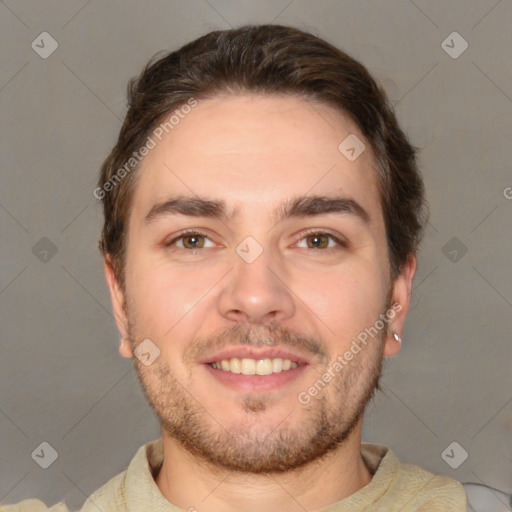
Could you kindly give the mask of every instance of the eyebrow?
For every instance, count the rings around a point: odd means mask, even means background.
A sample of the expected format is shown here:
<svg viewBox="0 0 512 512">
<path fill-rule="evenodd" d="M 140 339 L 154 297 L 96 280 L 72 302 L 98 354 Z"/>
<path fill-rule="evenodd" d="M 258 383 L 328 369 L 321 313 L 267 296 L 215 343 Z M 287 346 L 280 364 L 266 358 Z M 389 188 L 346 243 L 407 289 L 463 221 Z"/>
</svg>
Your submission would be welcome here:
<svg viewBox="0 0 512 512">
<path fill-rule="evenodd" d="M 272 217 L 276 224 L 286 219 L 315 216 L 330 214 L 347 214 L 356 217 L 368 226 L 371 222 L 370 215 L 358 202 L 351 198 L 338 196 L 331 196 L 310 195 L 300 196 L 286 200 L 274 210 Z M 222 200 L 179 195 L 169 198 L 163 202 L 158 203 L 153 206 L 145 217 L 145 222 L 149 223 L 159 218 L 171 215 L 182 215 L 196 217 L 202 217 L 229 220 L 236 216 L 239 212 L 238 208 L 228 212 L 226 203 Z"/>
</svg>

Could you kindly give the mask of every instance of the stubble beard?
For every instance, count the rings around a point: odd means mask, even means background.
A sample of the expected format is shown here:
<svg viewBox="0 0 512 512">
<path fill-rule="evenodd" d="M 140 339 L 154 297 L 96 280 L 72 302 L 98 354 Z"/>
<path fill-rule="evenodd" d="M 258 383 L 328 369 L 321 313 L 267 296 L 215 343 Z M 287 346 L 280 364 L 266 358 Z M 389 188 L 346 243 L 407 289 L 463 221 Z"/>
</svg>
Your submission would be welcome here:
<svg viewBox="0 0 512 512">
<path fill-rule="evenodd" d="M 387 333 L 385 328 L 361 350 L 307 405 L 302 405 L 294 394 L 292 403 L 286 404 L 289 411 L 274 426 L 260 418 L 274 406 L 274 400 L 268 395 L 250 393 L 241 395 L 239 403 L 227 406 L 240 409 L 238 414 L 241 419 L 235 426 L 224 427 L 218 412 L 200 404 L 189 391 L 188 383 L 179 381 L 173 374 L 172 368 L 159 356 L 149 367 L 144 365 L 134 357 L 138 378 L 146 397 L 156 414 L 165 433 L 176 441 L 190 453 L 213 467 L 254 474 L 280 473 L 295 470 L 320 459 L 341 446 L 350 436 L 379 385 L 383 363 L 382 347 Z M 280 346 L 283 335 L 290 344 L 303 342 L 319 349 L 325 345 L 318 340 L 301 337 L 274 325 L 266 327 L 267 339 Z M 240 337 L 238 329 L 223 332 L 222 339 L 226 339 L 226 332 L 231 332 L 231 339 L 237 338 L 239 344 L 252 343 L 248 337 Z M 309 382 L 305 383 L 306 389 L 321 377 L 323 371 Z M 130 326 L 130 340 L 137 340 Z"/>
</svg>

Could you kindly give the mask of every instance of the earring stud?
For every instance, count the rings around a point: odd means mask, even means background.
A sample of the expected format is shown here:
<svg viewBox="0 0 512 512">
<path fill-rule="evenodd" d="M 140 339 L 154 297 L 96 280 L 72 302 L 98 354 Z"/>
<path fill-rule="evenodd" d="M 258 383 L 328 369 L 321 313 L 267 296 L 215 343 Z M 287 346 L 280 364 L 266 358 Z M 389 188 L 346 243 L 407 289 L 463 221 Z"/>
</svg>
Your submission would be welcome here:
<svg viewBox="0 0 512 512">
<path fill-rule="evenodd" d="M 395 332 L 393 334 L 394 339 L 399 342 L 401 343 L 402 340 L 400 336 Z"/>
</svg>

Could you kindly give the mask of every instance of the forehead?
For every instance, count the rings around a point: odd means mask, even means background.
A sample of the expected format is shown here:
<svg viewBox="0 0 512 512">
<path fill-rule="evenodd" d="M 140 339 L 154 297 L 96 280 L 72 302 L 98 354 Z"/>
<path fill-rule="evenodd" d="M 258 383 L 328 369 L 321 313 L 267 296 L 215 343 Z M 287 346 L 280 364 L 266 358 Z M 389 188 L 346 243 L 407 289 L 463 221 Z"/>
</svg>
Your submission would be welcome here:
<svg viewBox="0 0 512 512">
<path fill-rule="evenodd" d="M 156 203 L 163 201 L 171 194 L 181 194 L 222 198 L 234 211 L 251 214 L 274 209 L 283 199 L 306 194 L 339 194 L 357 198 L 373 216 L 379 216 L 380 208 L 375 161 L 371 150 L 357 126 L 348 116 L 326 104 L 308 101 L 294 96 L 242 94 L 216 97 L 201 101 L 185 115 L 173 118 L 180 121 L 163 130 L 150 134 L 155 144 L 142 162 L 134 194 L 132 211 L 142 216 Z M 365 145 L 364 151 L 353 161 L 347 157 L 345 140 L 359 142 Z"/>
</svg>

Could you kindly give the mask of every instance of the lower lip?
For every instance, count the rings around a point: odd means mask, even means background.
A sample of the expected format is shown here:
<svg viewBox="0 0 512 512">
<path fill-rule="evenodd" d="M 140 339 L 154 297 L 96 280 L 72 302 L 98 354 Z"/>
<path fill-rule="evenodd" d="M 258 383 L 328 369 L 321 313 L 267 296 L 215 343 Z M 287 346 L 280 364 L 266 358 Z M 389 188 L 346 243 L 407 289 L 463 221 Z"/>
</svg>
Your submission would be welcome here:
<svg viewBox="0 0 512 512">
<path fill-rule="evenodd" d="M 277 373 L 273 373 L 269 375 L 249 375 L 237 374 L 227 371 L 216 369 L 207 364 L 203 365 L 212 376 L 223 384 L 237 391 L 250 392 L 263 392 L 272 391 L 284 386 L 301 376 L 308 365 L 307 364 Z"/>
</svg>

